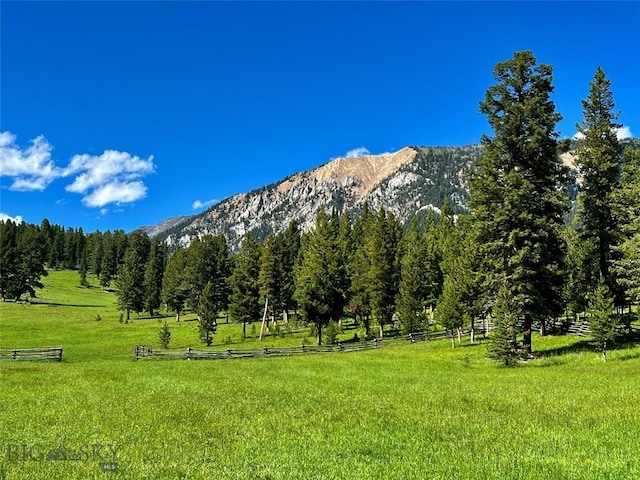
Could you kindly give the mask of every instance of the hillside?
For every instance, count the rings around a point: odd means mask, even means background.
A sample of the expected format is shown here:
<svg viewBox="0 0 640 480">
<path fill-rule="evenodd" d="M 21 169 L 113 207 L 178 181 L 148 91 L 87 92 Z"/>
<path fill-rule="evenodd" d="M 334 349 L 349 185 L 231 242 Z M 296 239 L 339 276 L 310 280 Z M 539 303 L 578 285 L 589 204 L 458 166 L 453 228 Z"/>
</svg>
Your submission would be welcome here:
<svg viewBox="0 0 640 480">
<path fill-rule="evenodd" d="M 147 226 L 139 227 L 143 230 L 151 237 L 159 236 L 166 231 L 172 228 L 185 222 L 193 216 L 184 215 L 183 216 L 173 217 L 165 220 L 155 225 L 151 226 Z"/>
<path fill-rule="evenodd" d="M 343 211 L 358 211 L 366 203 L 376 209 L 382 207 L 394 213 L 403 222 L 419 211 L 437 210 L 448 197 L 456 212 L 466 211 L 468 199 L 467 170 L 470 164 L 482 152 L 479 146 L 459 147 L 407 147 L 392 153 L 335 159 L 312 170 L 295 174 L 273 184 L 245 193 L 238 194 L 224 200 L 201 214 L 191 217 L 158 235 L 172 246 L 188 244 L 192 238 L 204 234 L 225 234 L 232 248 L 236 248 L 245 233 L 252 232 L 259 240 L 272 233 L 282 231 L 291 221 L 296 220 L 303 230 L 310 228 L 318 211 L 322 208 Z"/>
</svg>

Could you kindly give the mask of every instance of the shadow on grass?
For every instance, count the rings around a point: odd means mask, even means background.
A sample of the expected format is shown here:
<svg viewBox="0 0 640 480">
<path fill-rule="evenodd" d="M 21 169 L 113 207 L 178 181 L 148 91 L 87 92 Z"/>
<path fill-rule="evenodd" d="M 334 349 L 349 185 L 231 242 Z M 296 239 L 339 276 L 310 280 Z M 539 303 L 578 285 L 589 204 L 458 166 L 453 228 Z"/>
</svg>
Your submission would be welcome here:
<svg viewBox="0 0 640 480">
<path fill-rule="evenodd" d="M 593 352 L 598 350 L 592 340 L 588 339 L 583 339 L 569 345 L 549 349 L 534 353 L 535 358 L 545 358 L 559 356 L 566 354 L 584 352 Z M 628 350 L 637 348 L 640 338 L 637 333 L 620 336 L 616 338 L 611 348 L 607 349 L 610 351 Z M 620 358 L 626 360 L 630 359 L 640 358 L 640 352 L 633 352 Z"/>
<path fill-rule="evenodd" d="M 619 359 L 622 360 L 627 360 L 636 359 L 640 358 L 640 351 L 638 351 L 638 346 L 640 346 L 640 335 L 636 332 L 632 332 L 618 338 L 616 340 L 613 347 L 610 350 L 618 351 L 623 350 L 630 350 L 635 349 L 636 351 L 623 354 Z"/>
<path fill-rule="evenodd" d="M 82 304 L 62 303 L 32 300 L 29 304 L 34 305 L 43 305 L 55 307 L 89 307 L 94 308 L 105 307 L 105 305 L 91 304 Z"/>
<path fill-rule="evenodd" d="M 170 318 L 174 318 L 175 320 L 175 314 L 172 314 L 169 313 L 165 314 L 156 314 L 152 316 L 148 315 L 144 316 L 143 315 L 134 317 L 134 320 L 160 320 Z M 181 320 L 182 322 L 182 317 Z"/>
<path fill-rule="evenodd" d="M 533 352 L 536 358 L 542 358 L 546 357 L 562 355 L 572 353 L 577 353 L 585 351 L 593 351 L 593 346 L 590 340 L 583 339 L 570 345 L 566 345 L 537 352 Z"/>
</svg>

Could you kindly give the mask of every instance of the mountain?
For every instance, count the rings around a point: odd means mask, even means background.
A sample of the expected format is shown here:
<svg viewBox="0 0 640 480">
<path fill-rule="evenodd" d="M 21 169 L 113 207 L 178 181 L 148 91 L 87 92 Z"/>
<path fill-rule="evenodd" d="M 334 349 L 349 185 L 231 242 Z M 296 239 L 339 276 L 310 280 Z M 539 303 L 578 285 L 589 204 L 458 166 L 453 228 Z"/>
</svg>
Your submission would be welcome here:
<svg viewBox="0 0 640 480">
<path fill-rule="evenodd" d="M 155 225 L 151 226 L 144 226 L 139 228 L 151 237 L 160 236 L 165 232 L 180 224 L 184 223 L 194 216 L 190 216 L 185 215 L 183 216 L 173 217 L 165 220 Z"/>
<path fill-rule="evenodd" d="M 167 227 L 169 221 L 151 228 L 159 230 L 159 236 L 171 246 L 188 245 L 193 237 L 205 234 L 225 234 L 232 249 L 236 249 L 245 233 L 251 232 L 259 239 L 283 230 L 295 219 L 305 231 L 313 225 L 317 213 L 321 208 L 353 211 L 358 212 L 366 202 L 374 209 L 384 208 L 392 212 L 403 222 L 420 212 L 437 211 L 447 197 L 457 213 L 467 211 L 468 194 L 467 171 L 472 161 L 480 156 L 481 146 L 457 147 L 406 147 L 394 153 L 337 158 L 317 168 L 292 175 L 280 181 L 249 192 L 235 195 L 220 202 L 206 211 Z"/>
</svg>

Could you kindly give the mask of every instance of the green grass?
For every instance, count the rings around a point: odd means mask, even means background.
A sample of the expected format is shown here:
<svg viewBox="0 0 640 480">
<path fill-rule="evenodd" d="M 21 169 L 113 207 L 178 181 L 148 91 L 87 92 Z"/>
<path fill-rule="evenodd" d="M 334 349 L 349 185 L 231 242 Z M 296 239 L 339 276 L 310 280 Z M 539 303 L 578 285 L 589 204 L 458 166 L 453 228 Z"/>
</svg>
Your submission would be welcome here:
<svg viewBox="0 0 640 480">
<path fill-rule="evenodd" d="M 483 344 L 452 349 L 448 340 L 404 345 L 354 353 L 215 361 L 132 361 L 135 344 L 157 344 L 158 320 L 139 318 L 128 324 L 119 323 L 113 293 L 76 287 L 77 272 L 50 273 L 37 305 L 0 304 L 0 347 L 64 346 L 63 363 L 7 362 L 0 363 L 0 479 L 73 479 L 242 478 L 307 479 L 379 478 L 478 479 L 500 478 L 627 479 L 640 477 L 640 415 L 640 346 L 631 344 L 610 353 L 607 365 L 585 340 L 570 337 L 534 337 L 534 349 L 547 355 L 511 370 L 500 367 L 485 358 Z M 63 445 L 74 449 L 93 444 L 117 445 L 118 472 L 103 473 L 96 458 L 73 461 L 8 461 L 7 447 L 40 445 L 41 452 Z M 172 347 L 200 346 L 194 322 L 168 319 L 172 332 Z M 300 344 L 309 333 L 303 331 L 285 339 L 267 337 L 268 345 Z M 221 325 L 215 342 L 229 335 L 239 343 L 239 325 Z M 254 340 L 241 346 L 258 345 Z"/>
</svg>

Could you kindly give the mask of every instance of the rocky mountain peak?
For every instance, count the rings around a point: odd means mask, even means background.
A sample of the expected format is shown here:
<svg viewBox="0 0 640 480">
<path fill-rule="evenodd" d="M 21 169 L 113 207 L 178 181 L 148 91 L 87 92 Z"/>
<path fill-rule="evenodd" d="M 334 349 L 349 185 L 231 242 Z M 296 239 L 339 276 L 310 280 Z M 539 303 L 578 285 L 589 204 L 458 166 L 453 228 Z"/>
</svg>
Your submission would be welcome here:
<svg viewBox="0 0 640 480">
<path fill-rule="evenodd" d="M 227 198 L 206 211 L 168 230 L 160 236 L 171 246 L 188 245 L 192 238 L 208 234 L 225 234 L 232 249 L 236 249 L 245 233 L 251 232 L 259 239 L 284 230 L 295 219 L 303 231 L 311 228 L 320 209 L 359 210 L 366 201 L 375 209 L 383 207 L 392 212 L 403 222 L 418 212 L 436 210 L 448 197 L 456 210 L 465 210 L 467 196 L 466 171 L 471 161 L 480 154 L 480 146 L 464 147 L 406 147 L 391 153 L 336 158 L 312 170 L 297 173 L 273 184 Z"/>
</svg>

